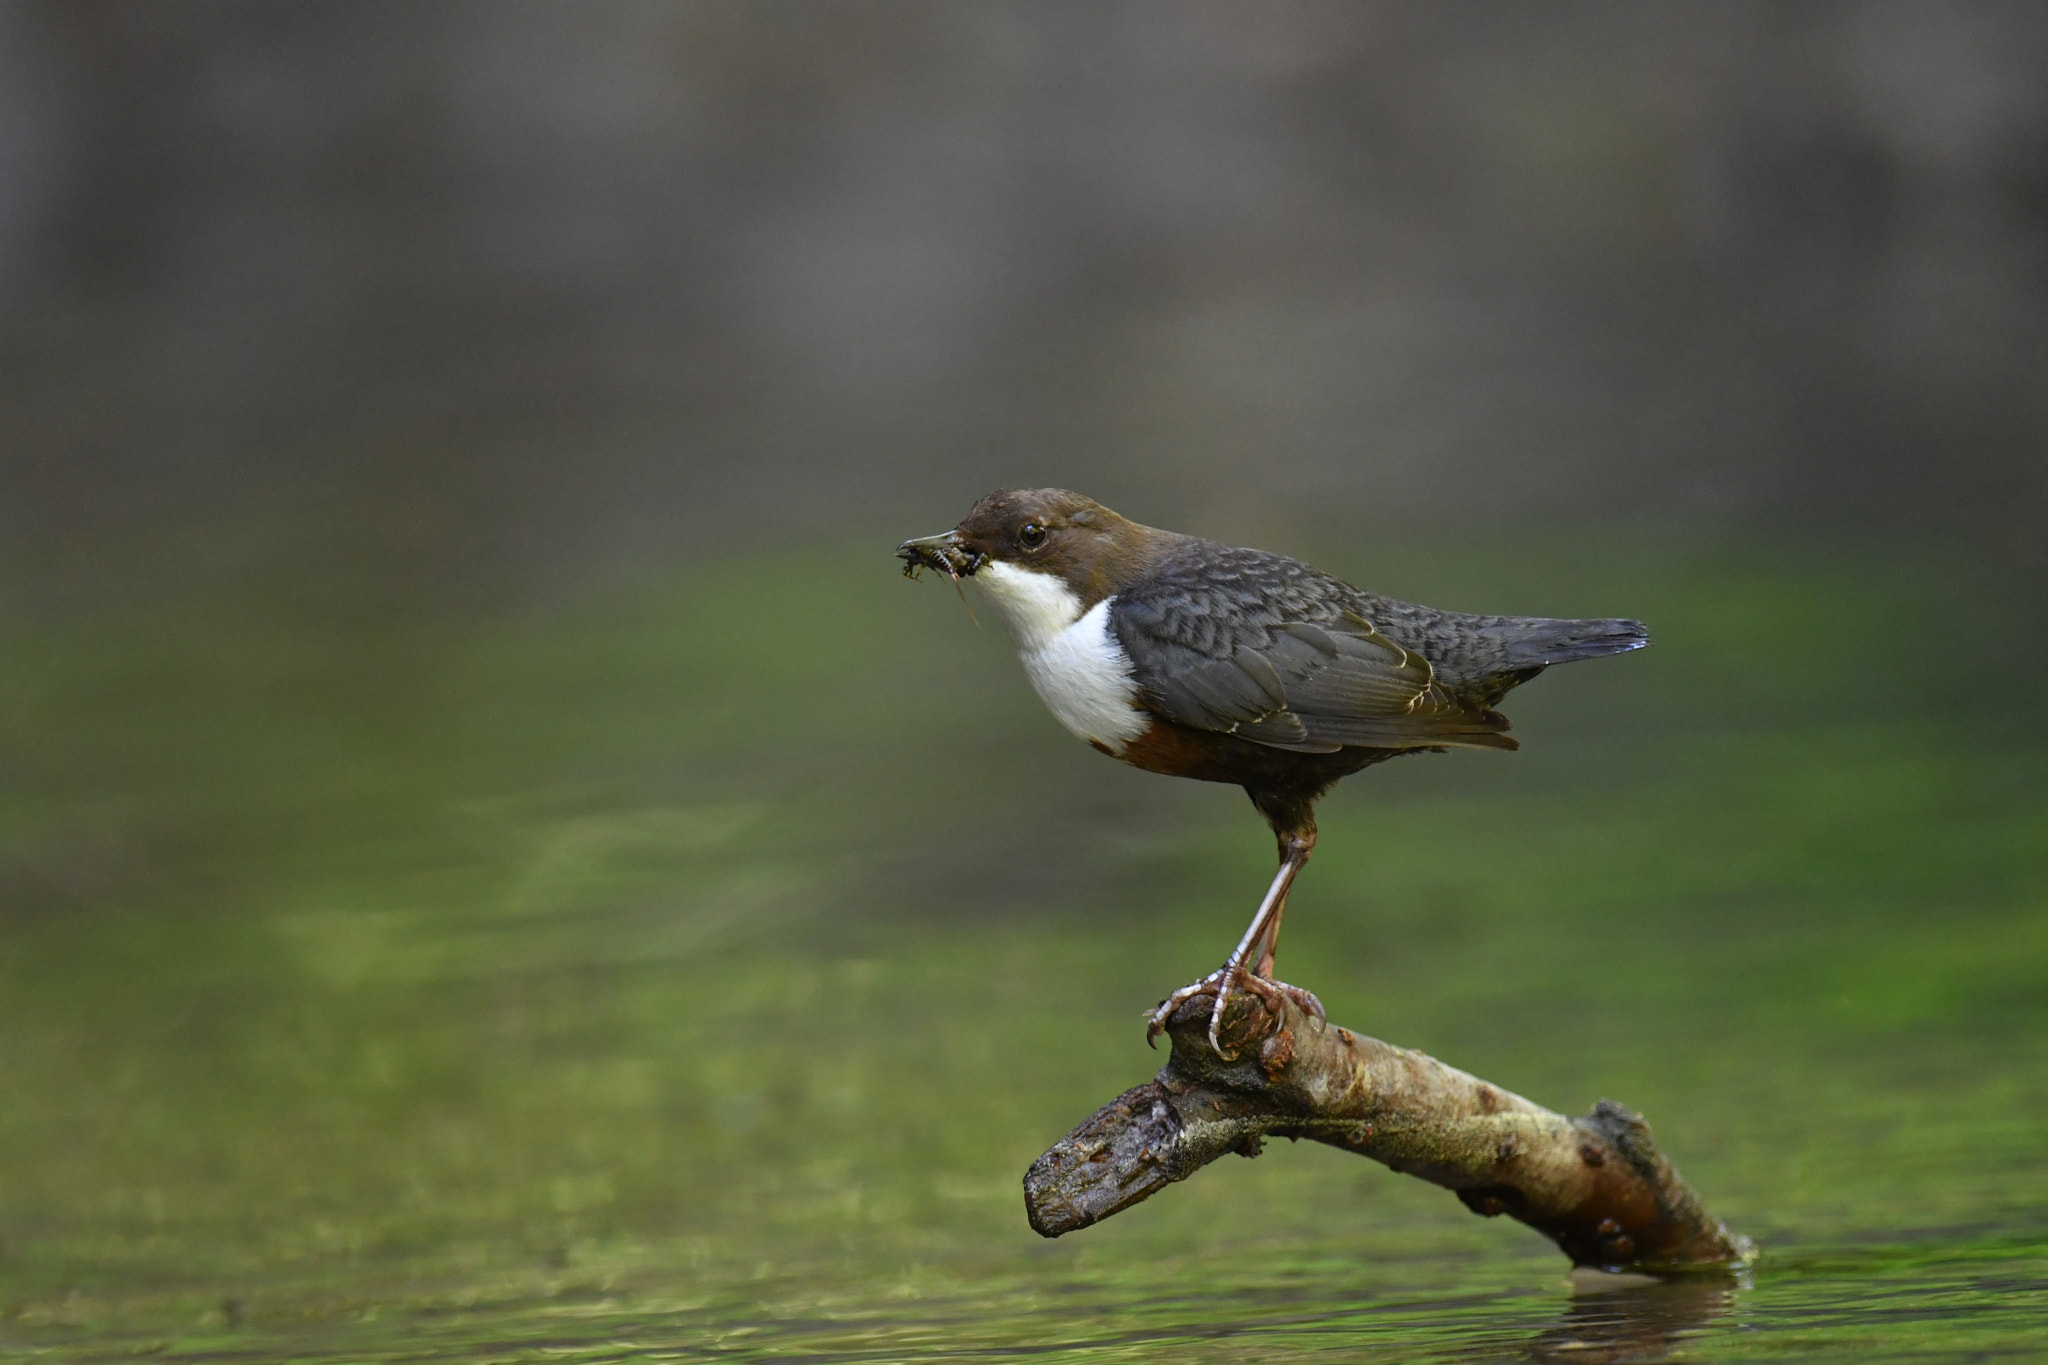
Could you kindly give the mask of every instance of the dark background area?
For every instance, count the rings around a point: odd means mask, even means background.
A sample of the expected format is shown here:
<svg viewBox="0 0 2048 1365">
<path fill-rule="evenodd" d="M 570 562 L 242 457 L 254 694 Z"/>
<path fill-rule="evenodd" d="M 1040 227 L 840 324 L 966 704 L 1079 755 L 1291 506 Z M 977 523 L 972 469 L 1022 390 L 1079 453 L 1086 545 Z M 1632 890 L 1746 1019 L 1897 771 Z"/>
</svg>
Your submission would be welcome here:
<svg viewBox="0 0 2048 1365">
<path fill-rule="evenodd" d="M 1141 519 L 1269 543 L 1453 530 L 1788 532 L 1958 544 L 1996 576 L 2048 573 L 2048 12 L 2036 4 L 1178 4 L 128 3 L 17 0 L 0 7 L 0 519 L 17 588 L 242 581 L 350 612 L 530 597 L 593 570 L 828 540 L 874 546 L 949 524 L 972 497 L 1003 483 L 1072 483 Z"/>
</svg>

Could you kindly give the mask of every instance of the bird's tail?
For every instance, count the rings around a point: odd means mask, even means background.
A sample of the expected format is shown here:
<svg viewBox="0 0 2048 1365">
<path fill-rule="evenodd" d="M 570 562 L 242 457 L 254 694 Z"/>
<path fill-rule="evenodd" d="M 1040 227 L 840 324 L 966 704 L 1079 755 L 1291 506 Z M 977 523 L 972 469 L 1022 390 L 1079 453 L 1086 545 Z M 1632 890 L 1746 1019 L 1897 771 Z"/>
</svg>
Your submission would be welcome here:
<svg viewBox="0 0 2048 1365">
<path fill-rule="evenodd" d="M 1594 619 L 1576 620 L 1530 619 L 1518 623 L 1526 629 L 1507 647 L 1506 660 L 1513 667 L 1535 667 L 1606 656 L 1639 649 L 1650 643 L 1647 628 L 1640 622 L 1627 619 Z"/>
</svg>

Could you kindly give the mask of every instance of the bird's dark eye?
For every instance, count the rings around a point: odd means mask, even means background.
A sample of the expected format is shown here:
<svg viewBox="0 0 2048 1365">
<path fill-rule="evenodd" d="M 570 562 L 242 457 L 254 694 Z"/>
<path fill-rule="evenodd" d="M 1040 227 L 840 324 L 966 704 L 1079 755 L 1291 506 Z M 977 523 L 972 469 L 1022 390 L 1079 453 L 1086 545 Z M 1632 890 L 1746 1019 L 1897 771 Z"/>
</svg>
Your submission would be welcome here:
<svg viewBox="0 0 2048 1365">
<path fill-rule="evenodd" d="M 1046 528 L 1037 522 L 1028 522 L 1019 531 L 1019 540 L 1028 549 L 1036 549 L 1045 543 L 1047 536 Z"/>
</svg>

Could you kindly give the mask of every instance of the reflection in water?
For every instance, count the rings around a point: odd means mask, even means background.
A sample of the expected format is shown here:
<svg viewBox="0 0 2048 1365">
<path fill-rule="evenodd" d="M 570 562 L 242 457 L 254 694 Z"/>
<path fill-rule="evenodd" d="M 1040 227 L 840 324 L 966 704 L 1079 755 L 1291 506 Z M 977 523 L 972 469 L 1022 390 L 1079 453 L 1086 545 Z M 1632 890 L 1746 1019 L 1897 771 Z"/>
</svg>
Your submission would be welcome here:
<svg viewBox="0 0 2048 1365">
<path fill-rule="evenodd" d="M 1526 1359 L 1533 1362 L 1576 1362 L 1585 1365 L 1619 1365 L 1623 1362 L 1656 1362 L 1666 1360 L 1676 1344 L 1704 1332 L 1732 1308 L 1738 1282 L 1730 1277 L 1657 1282 L 1633 1283 L 1626 1287 L 1577 1294 L 1559 1321 L 1527 1344 Z"/>
</svg>

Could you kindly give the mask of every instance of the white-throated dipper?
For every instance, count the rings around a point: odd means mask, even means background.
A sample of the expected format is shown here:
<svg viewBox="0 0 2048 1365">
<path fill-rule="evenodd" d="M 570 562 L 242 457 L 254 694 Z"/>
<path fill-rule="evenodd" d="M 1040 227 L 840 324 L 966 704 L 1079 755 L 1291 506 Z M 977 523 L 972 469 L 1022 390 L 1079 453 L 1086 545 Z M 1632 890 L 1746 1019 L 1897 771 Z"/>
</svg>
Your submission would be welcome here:
<svg viewBox="0 0 2048 1365">
<path fill-rule="evenodd" d="M 1034 689 L 1063 726 L 1099 750 L 1148 771 L 1240 785 L 1276 833 L 1281 866 L 1243 937 L 1220 971 L 1169 996 L 1153 1014 L 1147 1038 L 1155 1038 L 1177 1005 L 1207 987 L 1216 989 L 1208 1036 L 1216 1048 L 1224 1004 L 1233 988 L 1286 993 L 1321 1014 L 1313 995 L 1270 978 L 1288 891 L 1317 842 L 1313 804 L 1341 777 L 1403 753 L 1459 747 L 1515 749 L 1507 719 L 1493 709 L 1506 692 L 1551 665 L 1635 650 L 1649 641 L 1643 624 L 1625 619 L 1572 620 L 1465 614 L 1402 602 L 1357 589 L 1293 558 L 1139 525 L 1075 492 L 1042 489 L 1001 491 L 985 497 L 950 533 L 902 542 L 897 551 L 909 576 L 926 567 L 975 582 L 1002 614 Z"/>
</svg>

